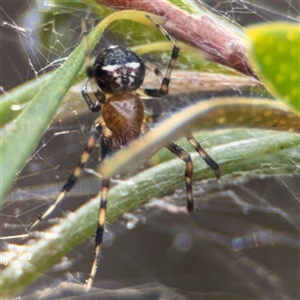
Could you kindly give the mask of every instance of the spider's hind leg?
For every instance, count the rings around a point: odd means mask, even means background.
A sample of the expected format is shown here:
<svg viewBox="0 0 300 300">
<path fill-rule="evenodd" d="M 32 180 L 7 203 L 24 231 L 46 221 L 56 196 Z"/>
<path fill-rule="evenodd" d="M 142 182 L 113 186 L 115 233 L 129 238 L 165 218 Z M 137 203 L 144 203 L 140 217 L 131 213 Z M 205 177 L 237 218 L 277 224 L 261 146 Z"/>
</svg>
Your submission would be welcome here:
<svg viewBox="0 0 300 300">
<path fill-rule="evenodd" d="M 79 177 L 95 146 L 97 141 L 101 134 L 102 130 L 102 126 L 100 123 L 100 119 L 97 119 L 93 125 L 92 132 L 88 140 L 84 150 L 81 155 L 80 161 L 78 163 L 71 174 L 65 185 L 63 186 L 61 191 L 54 203 L 40 216 L 27 228 L 28 231 L 35 227 L 38 223 L 44 219 L 53 212 L 58 205 L 64 198 L 66 192 L 70 191 Z"/>
<path fill-rule="evenodd" d="M 193 165 L 190 154 L 181 147 L 173 142 L 166 146 L 167 150 L 168 149 L 183 161 L 184 161 L 186 165 L 185 176 L 187 195 L 187 208 L 188 212 L 192 212 L 193 211 L 194 203 L 193 195 L 192 182 L 193 169 Z"/>
<path fill-rule="evenodd" d="M 189 142 L 199 154 L 200 156 L 215 173 L 215 175 L 218 181 L 220 181 L 221 175 L 220 171 L 219 166 L 207 153 L 192 135 L 185 136 Z"/>
<path fill-rule="evenodd" d="M 104 227 L 106 215 L 107 197 L 109 186 L 110 181 L 109 178 L 102 180 L 101 196 L 99 212 L 98 223 L 96 232 L 94 256 L 92 264 L 91 271 L 86 283 L 85 290 L 89 291 L 93 283 L 96 274 L 101 251 L 101 246 L 103 239 Z"/>
<path fill-rule="evenodd" d="M 109 188 L 110 180 L 109 178 L 102 178 L 101 196 L 99 210 L 98 221 L 95 239 L 95 243 L 94 256 L 91 269 L 90 274 L 86 282 L 85 289 L 87 291 L 89 291 L 92 285 L 97 271 L 98 263 L 100 257 L 101 251 L 101 245 L 103 240 L 104 228 L 106 216 L 106 210 L 108 198 L 107 196 Z M 104 141 L 101 137 L 101 161 L 103 161 L 107 156 L 111 156 L 112 154 L 110 141 L 108 140 Z"/>
</svg>

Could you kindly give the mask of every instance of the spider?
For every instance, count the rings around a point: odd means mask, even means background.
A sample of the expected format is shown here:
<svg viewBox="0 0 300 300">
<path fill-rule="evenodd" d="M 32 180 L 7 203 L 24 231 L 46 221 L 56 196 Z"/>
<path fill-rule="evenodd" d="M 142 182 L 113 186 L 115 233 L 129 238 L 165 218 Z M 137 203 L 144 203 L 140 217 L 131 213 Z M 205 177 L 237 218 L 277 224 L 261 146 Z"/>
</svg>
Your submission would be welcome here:
<svg viewBox="0 0 300 300">
<path fill-rule="evenodd" d="M 93 66 L 91 65 L 88 51 L 86 51 L 86 68 L 87 78 L 84 83 L 81 93 L 91 111 L 101 113 L 93 124 L 91 133 L 80 159 L 54 203 L 26 229 L 29 231 L 54 211 L 57 206 L 64 198 L 66 193 L 71 190 L 85 166 L 99 138 L 100 139 L 101 161 L 139 137 L 147 131 L 144 109 L 140 94 L 136 91 L 141 87 L 145 77 L 146 68 L 142 59 L 129 49 L 118 46 L 112 46 L 102 50 L 98 55 Z M 87 291 L 91 288 L 97 269 L 103 235 L 110 180 L 109 178 L 103 178 L 102 183 L 98 222 L 95 240 L 94 256 L 90 273 L 85 286 Z M 144 94 L 149 97 L 161 97 L 168 94 L 171 75 L 180 51 L 176 42 L 163 27 L 147 15 L 157 28 L 172 44 L 172 54 L 164 76 L 156 67 L 154 73 L 162 80 L 159 88 L 155 89 L 143 88 Z M 186 164 L 185 177 L 187 196 L 187 212 L 193 212 L 193 198 L 192 183 L 193 165 L 190 155 L 181 147 L 173 142 L 165 146 Z M 187 135 L 187 139 L 203 159 L 215 172 L 217 179 L 220 178 L 219 166 L 204 150 L 192 135 Z M 87 89 L 89 83 L 93 85 L 96 104 L 89 96 Z M 83 39 L 86 48 L 86 37 L 87 33 L 84 21 L 82 21 Z"/>
</svg>

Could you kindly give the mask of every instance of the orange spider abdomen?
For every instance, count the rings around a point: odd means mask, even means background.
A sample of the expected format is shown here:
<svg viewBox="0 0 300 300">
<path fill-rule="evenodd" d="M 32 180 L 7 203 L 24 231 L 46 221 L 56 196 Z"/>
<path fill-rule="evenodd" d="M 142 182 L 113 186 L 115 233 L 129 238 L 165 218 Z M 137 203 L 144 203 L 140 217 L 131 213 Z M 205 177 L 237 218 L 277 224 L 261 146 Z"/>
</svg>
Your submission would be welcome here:
<svg viewBox="0 0 300 300">
<path fill-rule="evenodd" d="M 135 95 L 128 93 L 119 94 L 113 95 L 103 104 L 102 109 L 102 115 L 105 123 L 112 133 L 114 138 L 123 146 L 127 144 L 140 136 L 141 128 L 143 122 L 144 116 L 144 108 L 142 103 L 140 99 Z"/>
</svg>

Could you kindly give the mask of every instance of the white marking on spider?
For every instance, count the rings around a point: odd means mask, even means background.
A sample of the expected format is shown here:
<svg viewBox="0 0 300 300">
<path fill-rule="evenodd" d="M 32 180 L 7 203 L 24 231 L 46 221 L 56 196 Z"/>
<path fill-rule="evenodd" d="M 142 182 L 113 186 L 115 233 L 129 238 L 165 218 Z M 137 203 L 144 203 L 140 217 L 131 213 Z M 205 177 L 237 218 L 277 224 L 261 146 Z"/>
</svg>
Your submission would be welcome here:
<svg viewBox="0 0 300 300">
<path fill-rule="evenodd" d="M 125 63 L 125 65 L 126 67 L 136 69 L 140 67 L 140 63 L 138 62 L 127 62 L 129 63 Z"/>
<path fill-rule="evenodd" d="M 115 81 L 118 85 L 123 86 L 121 77 L 120 77 L 115 80 Z"/>
<path fill-rule="evenodd" d="M 112 77 L 116 78 L 114 77 L 120 77 L 120 74 L 117 72 L 113 72 L 112 75 Z"/>
<path fill-rule="evenodd" d="M 109 72 L 113 72 L 122 67 L 122 65 L 117 64 L 115 65 L 111 65 L 103 66 L 102 69 Z"/>
</svg>

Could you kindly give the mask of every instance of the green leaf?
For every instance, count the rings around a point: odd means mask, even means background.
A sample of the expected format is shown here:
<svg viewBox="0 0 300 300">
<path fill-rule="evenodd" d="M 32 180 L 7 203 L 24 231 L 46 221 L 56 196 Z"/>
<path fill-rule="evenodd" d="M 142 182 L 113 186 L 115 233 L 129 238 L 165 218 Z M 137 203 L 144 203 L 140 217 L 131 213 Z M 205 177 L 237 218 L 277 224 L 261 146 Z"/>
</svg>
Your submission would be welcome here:
<svg viewBox="0 0 300 300">
<path fill-rule="evenodd" d="M 300 143 L 299 135 L 295 133 L 241 129 L 225 132 L 216 139 L 214 147 L 207 149 L 210 155 L 219 163 L 222 174 L 222 183 L 233 182 L 235 178 L 244 179 L 263 174 L 292 174 L 298 172 Z M 59 224 L 47 229 L 47 238 L 42 237 L 35 245 L 30 247 L 30 253 L 18 256 L 17 264 L 11 263 L 2 271 L 0 288 L 3 292 L 3 297 L 8 298 L 22 291 L 62 257 L 93 234 L 96 227 L 99 204 L 99 194 L 62 220 Z M 130 185 L 125 181 L 112 188 L 109 193 L 109 200 L 107 214 L 107 222 L 111 223 L 125 213 L 142 205 L 152 198 L 161 196 L 167 191 L 184 185 L 184 165 L 180 159 L 173 159 L 138 174 L 130 179 Z M 203 179 L 214 178 L 214 174 L 198 156 L 195 152 L 191 154 L 194 162 L 194 179 Z M 215 134 L 211 132 L 207 137 L 214 138 Z M 155 184 L 148 184 L 155 180 Z"/>
<path fill-rule="evenodd" d="M 37 79 L 32 80 L 21 85 L 7 92 L 3 95 L 1 95 L 0 125 L 2 129 L 7 123 L 8 123 L 17 117 L 25 108 L 30 100 L 32 100 L 38 92 L 40 87 L 44 85 L 51 77 L 53 73 L 48 73 L 39 77 L 38 81 Z"/>
<path fill-rule="evenodd" d="M 285 23 L 278 22 L 252 26 L 245 30 L 249 37 L 251 43 L 250 48 L 250 56 L 262 80 L 271 92 L 276 96 L 283 99 L 291 104 L 298 111 L 300 111 L 300 54 L 300 35 L 299 24 Z"/>
<path fill-rule="evenodd" d="M 45 131 L 59 105 L 73 83 L 77 75 L 84 63 L 84 52 L 83 45 L 80 45 L 69 57 L 67 61 L 54 73 L 50 80 L 45 83 L 27 107 L 19 116 L 5 134 L 0 144 L 1 162 L 1 171 L 0 196 L 2 200 L 3 197 L 11 187 L 13 181 L 15 177 L 22 168 L 32 153 L 42 135 Z M 103 30 L 102 24 L 94 33 L 94 45 L 96 43 Z M 15 149 L 19 149 L 18 155 L 15 155 Z M 22 140 L 22 147 L 19 145 Z"/>
</svg>

